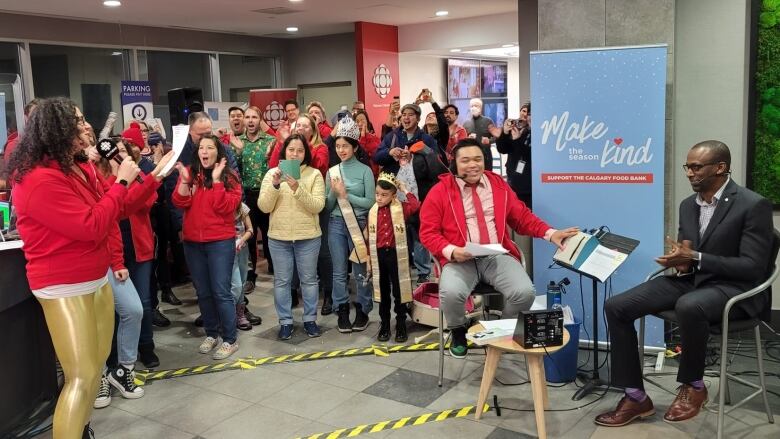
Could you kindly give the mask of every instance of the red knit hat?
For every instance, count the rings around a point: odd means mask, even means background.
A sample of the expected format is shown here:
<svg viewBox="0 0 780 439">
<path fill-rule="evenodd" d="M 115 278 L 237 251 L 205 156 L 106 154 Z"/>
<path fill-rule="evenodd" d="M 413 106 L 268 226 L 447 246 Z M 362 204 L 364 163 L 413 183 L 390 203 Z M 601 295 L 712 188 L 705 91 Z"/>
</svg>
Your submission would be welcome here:
<svg viewBox="0 0 780 439">
<path fill-rule="evenodd" d="M 144 149 L 145 145 L 143 137 L 140 126 L 137 122 L 132 122 L 129 127 L 129 128 L 122 132 L 122 138 L 128 140 L 134 144 L 140 149 Z"/>
</svg>

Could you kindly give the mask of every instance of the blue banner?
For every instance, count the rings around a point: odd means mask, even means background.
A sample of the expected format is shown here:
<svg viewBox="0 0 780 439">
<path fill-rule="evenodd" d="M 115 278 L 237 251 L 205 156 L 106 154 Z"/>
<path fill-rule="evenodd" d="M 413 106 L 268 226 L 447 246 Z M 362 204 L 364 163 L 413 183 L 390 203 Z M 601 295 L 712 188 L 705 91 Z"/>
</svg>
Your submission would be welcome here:
<svg viewBox="0 0 780 439">
<path fill-rule="evenodd" d="M 598 285 L 599 341 L 606 341 L 603 311 L 604 296 L 618 294 L 643 282 L 649 273 L 659 267 L 653 259 L 663 253 L 664 223 L 664 163 L 667 50 L 666 45 L 531 53 L 531 100 L 533 104 L 532 145 L 533 211 L 541 218 L 557 228 L 573 226 L 588 229 L 606 226 L 611 232 L 638 240 L 640 244 L 611 277 L 611 283 Z M 544 292 L 549 281 L 557 282 L 566 276 L 572 281 L 563 300 L 583 321 L 585 331 L 580 332 L 581 339 L 592 339 L 592 282 L 572 272 L 558 267 L 551 268 L 554 246 L 540 240 L 534 240 L 534 281 L 539 292 Z M 663 325 L 658 319 L 648 319 L 646 345 L 663 346 Z M 582 287 L 584 306 L 579 298 Z"/>
</svg>

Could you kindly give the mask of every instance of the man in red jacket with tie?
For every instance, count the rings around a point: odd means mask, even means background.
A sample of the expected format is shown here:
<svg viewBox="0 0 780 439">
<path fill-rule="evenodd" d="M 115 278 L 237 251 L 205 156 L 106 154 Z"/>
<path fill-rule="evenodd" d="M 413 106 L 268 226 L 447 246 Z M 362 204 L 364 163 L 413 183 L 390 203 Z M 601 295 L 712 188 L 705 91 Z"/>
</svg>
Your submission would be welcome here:
<svg viewBox="0 0 780 439">
<path fill-rule="evenodd" d="M 502 318 L 516 318 L 520 311 L 529 309 L 534 300 L 534 287 L 520 262 L 521 255 L 511 239 L 508 227 L 519 233 L 547 240 L 562 248 L 562 240 L 577 233 L 577 228 L 556 230 L 534 215 L 518 198 L 501 176 L 485 170 L 485 158 L 477 140 L 467 138 L 460 141 L 453 149 L 452 174 L 442 175 L 438 184 L 431 189 L 422 207 L 420 237 L 422 243 L 441 262 L 442 268 L 439 285 L 440 301 L 448 327 L 452 330 L 451 356 L 464 359 L 467 351 L 464 303 L 478 282 L 490 284 L 505 297 L 505 303 Z M 479 244 L 500 244 L 509 254 L 475 258 L 464 249 L 467 242 Z"/>
</svg>

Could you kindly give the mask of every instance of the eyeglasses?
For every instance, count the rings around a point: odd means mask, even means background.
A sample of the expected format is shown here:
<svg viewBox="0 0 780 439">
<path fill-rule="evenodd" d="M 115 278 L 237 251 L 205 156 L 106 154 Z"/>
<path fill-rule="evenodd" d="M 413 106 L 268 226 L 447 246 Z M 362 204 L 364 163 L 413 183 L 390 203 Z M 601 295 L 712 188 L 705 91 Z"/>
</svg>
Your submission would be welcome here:
<svg viewBox="0 0 780 439">
<path fill-rule="evenodd" d="M 706 166 L 715 165 L 719 164 L 724 162 L 710 162 L 712 163 L 698 164 L 683 164 L 682 167 L 683 168 L 685 172 L 691 171 L 695 173 L 698 172 Z"/>
</svg>

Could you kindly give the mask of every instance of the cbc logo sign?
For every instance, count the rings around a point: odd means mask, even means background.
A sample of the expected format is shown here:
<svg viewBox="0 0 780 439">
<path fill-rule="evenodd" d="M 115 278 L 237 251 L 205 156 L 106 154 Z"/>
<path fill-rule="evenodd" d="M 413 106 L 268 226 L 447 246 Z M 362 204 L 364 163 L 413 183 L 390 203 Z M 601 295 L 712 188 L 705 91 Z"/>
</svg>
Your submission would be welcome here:
<svg viewBox="0 0 780 439">
<path fill-rule="evenodd" d="M 285 113 L 284 108 L 280 103 L 274 100 L 266 106 L 263 115 L 263 117 L 268 124 L 274 129 L 277 129 L 281 123 L 286 117 L 286 113 Z"/>
<path fill-rule="evenodd" d="M 374 71 L 373 82 L 374 87 L 376 92 L 380 97 L 384 99 L 390 92 L 392 84 L 392 77 L 389 68 L 383 64 L 379 64 Z"/>
</svg>

